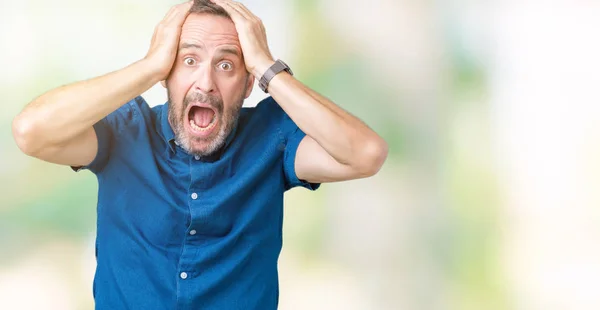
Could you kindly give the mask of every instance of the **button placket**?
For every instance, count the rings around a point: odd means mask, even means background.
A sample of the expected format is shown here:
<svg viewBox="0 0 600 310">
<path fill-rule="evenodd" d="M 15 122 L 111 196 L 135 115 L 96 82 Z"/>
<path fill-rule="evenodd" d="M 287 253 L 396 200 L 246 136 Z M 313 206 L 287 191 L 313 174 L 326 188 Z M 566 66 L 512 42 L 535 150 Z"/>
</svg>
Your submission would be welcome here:
<svg viewBox="0 0 600 310">
<path fill-rule="evenodd" d="M 197 200 L 198 198 L 198 194 L 195 192 L 193 192 L 190 196 L 192 200 Z M 192 236 L 196 235 L 197 231 L 195 229 L 191 229 L 188 233 Z"/>
<path fill-rule="evenodd" d="M 190 256 L 189 251 L 195 247 L 193 240 L 197 238 L 192 236 L 198 235 L 198 231 L 194 228 L 195 224 L 196 212 L 195 208 L 200 198 L 199 191 L 198 193 L 199 188 L 195 188 L 194 183 L 194 179 L 199 167 L 195 166 L 193 160 L 189 162 L 190 166 L 190 172 L 192 175 L 192 182 L 188 190 L 188 205 L 191 222 L 187 229 L 188 240 L 184 241 L 184 246 L 181 261 L 179 277 L 181 281 L 192 279 L 192 270 L 195 270 L 195 267 L 189 264 Z M 196 158 L 197 156 L 192 157 Z"/>
</svg>

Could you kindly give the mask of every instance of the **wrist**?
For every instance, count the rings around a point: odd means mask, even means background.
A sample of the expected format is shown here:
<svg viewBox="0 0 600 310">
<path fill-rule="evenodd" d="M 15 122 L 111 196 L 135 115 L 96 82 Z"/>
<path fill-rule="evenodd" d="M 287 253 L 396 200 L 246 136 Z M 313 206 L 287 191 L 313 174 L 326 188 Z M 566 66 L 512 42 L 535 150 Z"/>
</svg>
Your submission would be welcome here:
<svg viewBox="0 0 600 310">
<path fill-rule="evenodd" d="M 260 79 L 265 73 L 275 62 L 275 60 L 267 58 L 259 62 L 253 67 L 251 72 L 255 77 L 256 79 Z"/>
<path fill-rule="evenodd" d="M 266 93 L 268 93 L 269 84 L 279 73 L 285 71 L 290 75 L 294 75 L 291 69 L 285 62 L 280 59 L 272 63 L 265 71 L 258 80 L 260 89 Z"/>
<path fill-rule="evenodd" d="M 147 58 L 144 58 L 133 64 L 138 67 L 137 69 L 140 74 L 148 79 L 153 82 L 153 84 L 157 83 L 166 79 L 170 71 L 166 73 L 164 68 L 158 65 L 152 60 Z"/>
</svg>

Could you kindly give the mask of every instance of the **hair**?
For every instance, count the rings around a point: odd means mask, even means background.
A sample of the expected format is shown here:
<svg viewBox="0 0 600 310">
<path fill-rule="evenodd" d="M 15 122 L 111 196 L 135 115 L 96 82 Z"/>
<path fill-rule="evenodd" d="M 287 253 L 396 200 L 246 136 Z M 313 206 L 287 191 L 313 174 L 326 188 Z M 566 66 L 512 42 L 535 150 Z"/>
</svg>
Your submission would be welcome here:
<svg viewBox="0 0 600 310">
<path fill-rule="evenodd" d="M 221 16 L 231 19 L 230 15 L 220 6 L 214 3 L 209 0 L 194 0 L 193 4 L 188 13 L 205 13 L 213 15 Z"/>
</svg>

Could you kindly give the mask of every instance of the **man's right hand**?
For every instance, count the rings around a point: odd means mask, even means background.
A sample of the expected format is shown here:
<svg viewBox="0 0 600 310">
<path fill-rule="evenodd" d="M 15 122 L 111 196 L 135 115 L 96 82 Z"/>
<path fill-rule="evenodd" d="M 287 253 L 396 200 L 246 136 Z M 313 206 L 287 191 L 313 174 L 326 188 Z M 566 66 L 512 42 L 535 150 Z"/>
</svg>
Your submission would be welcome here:
<svg viewBox="0 0 600 310">
<path fill-rule="evenodd" d="M 150 62 L 155 66 L 161 80 L 165 80 L 169 74 L 176 58 L 182 26 L 194 1 L 189 1 L 173 6 L 163 19 L 155 28 L 154 34 L 152 38 L 150 48 L 147 54 L 144 58 Z"/>
<path fill-rule="evenodd" d="M 173 6 L 156 28 L 149 51 L 144 58 L 122 69 L 95 78 L 74 83 L 51 90 L 34 99 L 13 121 L 13 136 L 20 149 L 26 154 L 53 163 L 75 166 L 85 166 L 95 158 L 98 150 L 98 141 L 93 125 L 132 99 L 141 94 L 157 83 L 167 78 L 174 63 L 177 53 L 181 28 L 193 3 L 192 1 Z"/>
</svg>

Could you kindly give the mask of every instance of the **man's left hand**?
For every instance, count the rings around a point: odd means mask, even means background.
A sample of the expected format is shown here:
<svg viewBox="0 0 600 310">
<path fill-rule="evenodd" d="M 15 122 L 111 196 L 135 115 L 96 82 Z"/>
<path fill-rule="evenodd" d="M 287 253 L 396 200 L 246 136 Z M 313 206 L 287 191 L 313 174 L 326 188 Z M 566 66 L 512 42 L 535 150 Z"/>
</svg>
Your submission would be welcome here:
<svg viewBox="0 0 600 310">
<path fill-rule="evenodd" d="M 256 78 L 260 78 L 264 73 L 274 62 L 274 60 L 269 50 L 264 26 L 260 18 L 255 15 L 242 4 L 240 2 L 228 0 L 210 0 L 214 3 L 222 7 L 230 16 L 235 25 L 238 35 L 247 71 L 253 74 Z"/>
</svg>

